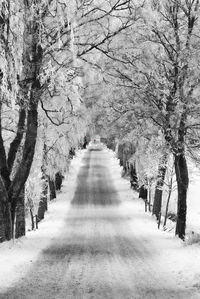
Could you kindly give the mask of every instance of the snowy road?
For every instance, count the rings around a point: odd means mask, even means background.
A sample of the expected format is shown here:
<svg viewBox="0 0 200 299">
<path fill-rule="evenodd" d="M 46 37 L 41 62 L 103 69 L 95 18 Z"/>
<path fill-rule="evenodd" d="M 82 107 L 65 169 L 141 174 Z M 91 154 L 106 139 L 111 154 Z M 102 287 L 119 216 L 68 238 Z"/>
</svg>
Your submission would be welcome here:
<svg viewBox="0 0 200 299">
<path fill-rule="evenodd" d="M 19 281 L 17 285 L 12 287 L 5 294 L 0 294 L 0 298 L 24 299 L 35 298 L 46 299 L 85 298 L 134 299 L 145 298 L 149 299 L 164 298 L 195 298 L 193 292 L 182 285 L 177 285 L 177 280 L 167 268 L 165 264 L 159 256 L 159 241 L 157 248 L 144 228 L 140 234 L 140 225 L 143 221 L 142 216 L 122 203 L 113 181 L 113 176 L 109 172 L 109 161 L 110 157 L 107 152 L 92 151 L 86 153 L 78 177 L 78 184 L 71 207 L 66 216 L 66 222 L 59 236 L 53 240 L 50 246 L 43 251 L 36 263 L 34 263 L 29 273 Z"/>
</svg>

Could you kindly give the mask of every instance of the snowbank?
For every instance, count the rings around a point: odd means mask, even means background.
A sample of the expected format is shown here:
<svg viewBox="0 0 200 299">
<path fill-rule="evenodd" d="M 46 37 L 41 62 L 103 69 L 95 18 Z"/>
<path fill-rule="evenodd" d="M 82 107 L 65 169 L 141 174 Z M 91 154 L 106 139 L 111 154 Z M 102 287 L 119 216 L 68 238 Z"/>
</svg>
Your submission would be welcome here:
<svg viewBox="0 0 200 299">
<path fill-rule="evenodd" d="M 76 180 L 77 174 L 81 166 L 81 160 L 86 150 L 82 150 L 77 152 L 76 156 L 71 162 L 70 168 L 62 187 L 62 193 L 58 194 L 56 199 L 49 203 L 48 210 L 45 215 L 45 219 L 39 223 L 39 229 L 35 231 L 29 231 L 25 237 L 15 240 L 15 242 L 11 241 L 0 244 L 0 291 L 14 283 L 21 277 L 27 273 L 30 267 L 44 248 L 59 234 L 60 230 L 64 224 L 65 219 L 70 206 L 70 202 L 73 198 L 76 187 Z"/>
</svg>

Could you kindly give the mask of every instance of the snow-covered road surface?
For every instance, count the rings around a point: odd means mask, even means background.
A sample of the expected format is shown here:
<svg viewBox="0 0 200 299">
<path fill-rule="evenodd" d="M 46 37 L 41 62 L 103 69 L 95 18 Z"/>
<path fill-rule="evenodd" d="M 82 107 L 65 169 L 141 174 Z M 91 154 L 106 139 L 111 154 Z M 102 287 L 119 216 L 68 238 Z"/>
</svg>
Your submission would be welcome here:
<svg viewBox="0 0 200 299">
<path fill-rule="evenodd" d="M 76 191 L 70 207 L 66 214 L 65 224 L 60 233 L 40 255 L 27 274 L 3 294 L 0 294 L 0 298 L 19 299 L 60 299 L 71 298 L 134 299 L 145 298 L 149 299 L 174 298 L 200 298 L 192 288 L 187 288 L 177 280 L 177 274 L 172 272 L 167 265 L 167 258 L 163 259 L 160 253 L 165 245 L 161 248 L 162 235 L 159 233 L 154 235 L 154 241 L 145 226 L 146 216 L 134 209 L 134 205 L 137 199 L 132 199 L 133 202 L 121 201 L 123 197 L 123 188 L 118 192 L 117 181 L 114 180 L 115 174 L 109 172 L 110 156 L 107 151 L 87 151 L 83 159 L 84 164 L 81 168 L 77 178 L 78 182 Z M 167 245 L 168 241 L 163 233 L 163 242 Z M 156 235 L 159 241 L 156 246 Z"/>
</svg>

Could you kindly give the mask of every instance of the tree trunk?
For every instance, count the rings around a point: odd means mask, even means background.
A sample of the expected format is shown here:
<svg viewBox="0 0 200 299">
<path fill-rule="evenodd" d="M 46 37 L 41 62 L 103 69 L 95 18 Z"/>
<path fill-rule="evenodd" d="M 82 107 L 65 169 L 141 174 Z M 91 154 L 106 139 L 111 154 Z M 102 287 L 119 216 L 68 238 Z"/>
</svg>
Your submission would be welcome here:
<svg viewBox="0 0 200 299">
<path fill-rule="evenodd" d="M 25 235 L 26 231 L 25 226 L 25 197 L 24 188 L 23 188 L 18 198 L 16 208 L 16 214 L 15 231 L 15 238 L 18 238 Z"/>
<path fill-rule="evenodd" d="M 168 195 L 166 206 L 165 215 L 163 227 L 165 227 L 167 222 L 168 213 L 169 205 L 170 200 L 172 191 L 173 177 L 171 177 L 170 184 L 168 192 L 169 192 Z"/>
<path fill-rule="evenodd" d="M 28 177 L 34 156 L 36 140 L 37 136 L 38 118 L 38 103 L 41 96 L 41 89 L 39 77 L 42 60 L 43 53 L 40 44 L 40 39 L 39 35 L 40 31 L 38 19 L 39 17 L 37 10 L 33 13 L 31 9 L 29 1 L 24 1 L 24 36 L 23 65 L 23 71 L 20 79 L 20 83 L 21 91 L 27 103 L 28 110 L 27 115 L 26 131 L 25 140 L 23 147 L 22 153 L 22 157 L 21 161 L 17 167 L 16 172 L 8 190 L 8 196 L 11 203 L 12 217 L 12 222 L 15 217 L 15 210 L 20 193 L 23 188 Z"/>
<path fill-rule="evenodd" d="M 177 184 L 178 191 L 177 216 L 176 231 L 176 235 L 178 235 L 183 241 L 185 238 L 186 221 L 187 203 L 187 192 L 189 181 L 187 165 L 187 161 L 183 152 L 182 153 L 175 155 L 175 169 Z"/>
<path fill-rule="evenodd" d="M 43 177 L 43 181 L 42 192 L 40 199 L 38 211 L 37 218 L 38 216 L 38 221 L 42 221 L 40 220 L 44 219 L 44 215 L 47 210 L 48 206 L 47 204 L 48 198 L 47 199 L 48 191 L 48 183 L 47 179 Z"/>
<path fill-rule="evenodd" d="M 0 243 L 6 240 L 5 233 L 5 221 L 4 217 L 3 212 L 4 207 L 1 205 L 0 206 Z"/>
<path fill-rule="evenodd" d="M 163 188 L 165 178 L 166 170 L 166 166 L 168 159 L 168 153 L 164 153 L 160 160 L 159 164 L 158 173 L 158 177 L 156 185 L 154 198 L 153 209 L 152 214 L 155 215 L 157 220 L 159 220 L 161 211 L 162 204 L 162 200 Z"/>
<path fill-rule="evenodd" d="M 148 194 L 147 192 L 148 196 L 148 204 L 149 212 L 151 212 L 151 180 L 149 180 L 148 183 Z"/>
<path fill-rule="evenodd" d="M 10 206 L 7 200 L 6 202 L 0 201 L 0 242 L 2 242 L 6 240 L 10 240 L 12 235 L 11 222 Z"/>
<path fill-rule="evenodd" d="M 133 163 L 130 163 L 130 177 L 131 187 L 135 190 L 139 189 L 138 188 L 138 180 L 136 171 L 135 166 Z"/>
<path fill-rule="evenodd" d="M 37 217 L 38 217 L 38 221 L 44 219 L 44 215 L 48 208 L 48 197 L 47 199 L 48 193 L 48 180 L 47 176 L 45 172 L 44 166 L 43 165 L 41 169 L 42 171 L 42 179 L 41 177 L 42 183 L 42 193 L 41 193 L 39 205 Z M 44 149 L 46 147 L 45 143 L 44 145 Z"/>
<path fill-rule="evenodd" d="M 118 157 L 120 164 L 120 166 L 123 166 L 123 146 L 124 145 L 120 144 L 118 146 Z"/>
<path fill-rule="evenodd" d="M 33 213 L 31 208 L 30 210 L 31 224 L 31 229 L 34 230 L 35 228 L 34 218 Z"/>
<path fill-rule="evenodd" d="M 63 176 L 61 172 L 57 172 L 55 176 L 55 186 L 56 190 L 60 191 L 61 189 L 63 178 Z"/>
<path fill-rule="evenodd" d="M 10 185 L 10 176 L 7 165 L 6 152 L 4 145 L 4 141 L 2 135 L 2 107 L 1 98 L 0 100 L 0 174 L 2 178 L 6 189 L 8 189 Z"/>
<path fill-rule="evenodd" d="M 10 240 L 12 236 L 11 214 L 10 208 L 10 204 L 8 200 L 7 194 L 3 180 L 0 174 L 0 242 L 2 242 L 6 240 Z"/>
<path fill-rule="evenodd" d="M 55 183 L 53 179 L 49 177 L 48 176 L 49 188 L 49 194 L 50 200 L 52 200 L 56 198 L 56 194 Z"/>
<path fill-rule="evenodd" d="M 26 112 L 24 108 L 22 108 L 19 112 L 19 118 L 17 128 L 17 132 L 15 137 L 11 143 L 10 146 L 8 154 L 7 162 L 9 173 L 11 173 L 16 156 L 20 145 L 23 137 L 24 131 L 25 122 L 26 118 Z"/>
<path fill-rule="evenodd" d="M 12 221 L 14 221 L 15 215 L 15 211 L 18 199 L 22 189 L 23 189 L 26 181 L 28 177 L 32 163 L 34 155 L 37 135 L 37 116 L 38 118 L 37 109 L 37 101 L 36 102 L 35 97 L 31 99 L 33 101 L 30 106 L 31 106 L 30 110 L 28 112 L 27 126 L 27 130 L 25 139 L 25 143 L 23 149 L 22 159 L 17 168 L 17 170 L 12 182 L 8 191 L 8 195 L 11 202 L 11 205 Z"/>
</svg>

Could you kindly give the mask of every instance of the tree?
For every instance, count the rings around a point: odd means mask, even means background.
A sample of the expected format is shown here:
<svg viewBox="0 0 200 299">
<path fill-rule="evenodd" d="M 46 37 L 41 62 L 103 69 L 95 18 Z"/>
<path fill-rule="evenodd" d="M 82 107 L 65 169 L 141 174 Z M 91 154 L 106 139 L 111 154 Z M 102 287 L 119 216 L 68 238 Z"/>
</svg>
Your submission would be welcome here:
<svg viewBox="0 0 200 299">
<path fill-rule="evenodd" d="M 176 233 L 184 240 L 186 220 L 186 204 L 187 190 L 189 181 L 188 176 L 186 156 L 186 150 L 191 150 L 191 131 L 196 131 L 195 136 L 198 137 L 199 123 L 198 119 L 199 109 L 199 71 L 198 67 L 199 55 L 199 41 L 198 37 L 199 23 L 198 12 L 199 14 L 199 1 L 183 1 L 173 0 L 171 1 L 151 1 L 145 2 L 143 6 L 140 10 L 141 14 L 135 23 L 134 36 L 132 33 L 133 26 L 120 34 L 120 46 L 116 52 L 112 51 L 108 53 L 110 60 L 101 65 L 106 74 L 104 78 L 105 82 L 114 87 L 115 92 L 111 100 L 107 100 L 110 104 L 110 111 L 114 113 L 117 119 L 135 119 L 135 123 L 139 123 L 143 119 L 162 132 L 166 143 L 165 147 L 172 152 L 175 158 L 175 164 L 178 192 L 177 222 Z M 163 178 L 158 180 L 157 189 L 159 197 L 156 214 L 158 215 L 161 204 L 161 192 L 159 191 L 161 183 L 164 179 L 165 167 L 160 167 L 158 177 Z M 132 126 L 131 122 L 127 122 L 129 132 Z M 126 125 L 122 131 L 126 134 Z M 112 44 L 117 41 L 113 37 Z M 161 160 L 165 159 L 166 152 Z M 126 49 L 122 46 L 126 43 Z"/>
<path fill-rule="evenodd" d="M 159 86 L 159 90 L 163 92 L 160 97 L 154 97 L 154 102 L 160 114 L 159 118 L 155 120 L 162 128 L 166 142 L 170 145 L 172 151 L 175 157 L 175 166 L 178 191 L 178 197 L 177 220 L 176 232 L 182 240 L 184 239 L 186 222 L 186 203 L 188 183 L 189 182 L 188 175 L 187 164 L 185 154 L 185 141 L 187 137 L 187 131 L 190 124 L 190 118 L 194 112 L 192 112 L 196 99 L 194 95 L 199 74 L 198 70 L 194 64 L 194 60 L 198 59 L 198 55 L 197 51 L 198 45 L 194 34 L 199 27 L 198 19 L 199 1 L 186 2 L 182 1 L 170 1 L 169 3 L 157 4 L 153 6 L 152 13 L 156 13 L 159 23 L 153 21 L 150 28 L 152 32 L 151 37 L 151 42 L 158 45 L 159 55 L 153 59 L 160 68 L 159 77 L 152 81 L 152 75 L 145 74 L 152 87 Z M 197 105 L 196 111 L 199 109 Z"/>
<path fill-rule="evenodd" d="M 1 57 L 2 67 L 0 71 L 1 87 L 0 163 L 1 178 L 0 183 L 1 196 L 0 212 L 2 240 L 9 240 L 13 234 L 16 215 L 20 212 L 23 218 L 24 203 L 20 200 L 33 163 L 38 131 L 38 122 L 40 125 L 40 108 L 44 111 L 44 115 L 51 124 L 58 128 L 59 134 L 67 128 L 68 133 L 63 135 L 67 145 L 73 145 L 79 143 L 86 131 L 82 130 L 85 123 L 85 111 L 82 104 L 82 95 L 83 87 L 81 81 L 83 67 L 80 58 L 85 61 L 84 57 L 108 41 L 128 26 L 130 21 L 125 20 L 110 27 L 109 19 L 113 21 L 116 17 L 115 13 L 129 10 L 130 1 L 114 0 L 108 4 L 105 0 L 99 4 L 95 1 L 72 1 L 69 5 L 68 1 L 58 2 L 54 0 L 45 1 L 41 0 L 33 1 L 25 0 L 15 5 L 13 0 L 3 0 L 1 8 L 0 28 L 2 56 Z M 16 131 L 10 135 L 8 140 L 5 133 L 6 121 L 1 119 L 8 107 L 9 112 L 12 108 L 16 110 L 13 119 L 13 124 L 18 122 Z M 49 145 L 53 150 L 49 151 L 55 161 L 56 157 L 54 152 L 55 148 Z M 82 35 L 83 31 L 87 32 L 87 35 Z M 102 32 L 102 26 L 106 29 Z M 20 204 L 20 209 L 16 207 Z"/>
</svg>

